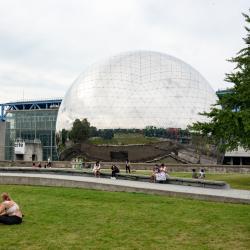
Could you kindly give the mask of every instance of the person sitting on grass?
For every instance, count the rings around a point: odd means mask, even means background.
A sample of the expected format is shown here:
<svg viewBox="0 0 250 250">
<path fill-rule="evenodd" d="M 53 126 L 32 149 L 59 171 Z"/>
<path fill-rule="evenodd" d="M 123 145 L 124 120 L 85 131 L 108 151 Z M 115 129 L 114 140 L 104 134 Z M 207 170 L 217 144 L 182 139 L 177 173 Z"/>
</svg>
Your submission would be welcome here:
<svg viewBox="0 0 250 250">
<path fill-rule="evenodd" d="M 112 172 L 112 177 L 110 177 L 116 179 L 117 175 L 120 171 L 118 167 L 119 166 L 114 165 L 113 164 L 111 168 Z"/>
<path fill-rule="evenodd" d="M 22 223 L 22 218 L 23 216 L 21 211 L 17 203 L 14 202 L 11 198 L 8 193 L 2 193 L 1 197 L 2 197 L 3 202 L 0 205 L 0 223 L 7 224 L 7 225 L 18 224 Z"/>
<path fill-rule="evenodd" d="M 100 177 L 100 170 L 101 168 L 99 160 L 98 162 L 97 160 L 93 167 L 93 172 L 95 176 L 96 177 Z"/>
</svg>

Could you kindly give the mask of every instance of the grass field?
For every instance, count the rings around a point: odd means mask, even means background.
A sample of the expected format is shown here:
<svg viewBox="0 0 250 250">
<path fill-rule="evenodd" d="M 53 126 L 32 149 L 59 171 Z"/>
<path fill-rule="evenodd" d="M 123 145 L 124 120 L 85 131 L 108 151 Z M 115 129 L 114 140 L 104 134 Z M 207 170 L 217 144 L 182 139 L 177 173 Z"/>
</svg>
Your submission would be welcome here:
<svg viewBox="0 0 250 250">
<path fill-rule="evenodd" d="M 250 190 L 250 174 L 231 173 L 206 173 L 206 177 L 205 179 L 209 180 L 213 180 L 224 181 L 230 184 L 231 188 L 239 189 L 243 189 Z M 175 176 L 187 178 L 190 178 L 191 174 L 192 173 L 179 173 L 175 172 L 175 173 L 169 175 L 174 176 Z"/>
<path fill-rule="evenodd" d="M 246 205 L 209 202 L 134 193 L 116 193 L 70 188 L 61 188 L 0 185 L 0 192 L 7 191 L 21 206 L 25 215 L 23 224 L 12 226 L 0 225 L 0 249 L 52 249 L 174 249 L 195 249 L 200 250 L 213 249 L 249 249 L 250 243 L 250 206 Z"/>
<path fill-rule="evenodd" d="M 159 142 L 159 139 L 151 137 L 145 137 L 144 135 L 136 133 L 125 134 L 123 133 L 116 133 L 112 139 L 110 140 L 106 140 L 100 137 L 96 137 L 92 138 L 89 139 L 89 142 L 96 145 L 102 145 L 106 144 L 115 145 L 120 145 L 139 144 L 147 144 L 152 143 Z"/>
</svg>

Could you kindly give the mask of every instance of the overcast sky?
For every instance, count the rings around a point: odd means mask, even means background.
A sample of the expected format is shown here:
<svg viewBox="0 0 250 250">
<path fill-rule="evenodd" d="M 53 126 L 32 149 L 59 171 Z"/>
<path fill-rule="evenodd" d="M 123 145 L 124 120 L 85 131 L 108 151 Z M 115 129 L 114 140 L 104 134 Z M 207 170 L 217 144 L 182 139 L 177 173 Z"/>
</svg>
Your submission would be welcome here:
<svg viewBox="0 0 250 250">
<path fill-rule="evenodd" d="M 121 52 L 137 50 L 151 50 L 169 54 L 181 59 L 196 68 L 208 81 L 215 90 L 225 88 L 229 86 L 224 80 L 225 73 L 231 72 L 234 65 L 226 60 L 235 55 L 244 45 L 242 38 L 246 35 L 244 28 L 245 23 L 241 12 L 249 13 L 250 4 L 248 0 L 94 0 L 0 0 L 0 103 L 16 100 L 57 97 L 63 97 L 66 91 L 71 84 L 89 65 Z"/>
</svg>

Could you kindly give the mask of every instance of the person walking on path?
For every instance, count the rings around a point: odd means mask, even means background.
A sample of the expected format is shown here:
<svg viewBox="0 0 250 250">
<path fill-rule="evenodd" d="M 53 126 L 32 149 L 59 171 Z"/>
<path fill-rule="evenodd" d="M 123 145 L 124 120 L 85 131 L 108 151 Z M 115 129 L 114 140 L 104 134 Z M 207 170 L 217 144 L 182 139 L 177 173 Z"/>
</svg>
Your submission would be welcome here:
<svg viewBox="0 0 250 250">
<path fill-rule="evenodd" d="M 127 159 L 125 164 L 126 168 L 126 173 L 130 173 L 130 163 L 128 159 Z"/>
<path fill-rule="evenodd" d="M 47 167 L 50 168 L 52 167 L 52 164 L 50 156 L 49 155 L 47 163 Z"/>
</svg>

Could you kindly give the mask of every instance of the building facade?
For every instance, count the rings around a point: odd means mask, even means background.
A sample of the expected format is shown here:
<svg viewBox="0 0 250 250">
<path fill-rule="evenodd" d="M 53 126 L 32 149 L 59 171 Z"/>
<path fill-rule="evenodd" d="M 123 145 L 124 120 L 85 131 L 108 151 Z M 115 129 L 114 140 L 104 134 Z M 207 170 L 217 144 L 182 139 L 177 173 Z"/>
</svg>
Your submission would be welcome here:
<svg viewBox="0 0 250 250">
<path fill-rule="evenodd" d="M 250 165 L 250 151 L 248 150 L 244 150 L 243 148 L 239 147 L 238 150 L 229 151 L 225 152 L 224 158 L 223 160 L 223 164 L 232 165 Z M 218 90 L 216 93 L 219 98 L 222 98 L 224 95 L 231 94 L 233 90 L 229 88 L 229 89 L 222 90 Z"/>
<path fill-rule="evenodd" d="M 5 131 L 4 136 L 5 143 L 4 148 L 4 160 L 27 159 L 27 156 L 15 153 L 15 146 L 16 142 L 21 140 L 25 143 L 26 141 L 26 149 L 29 144 L 29 154 L 33 156 L 28 158 L 31 160 L 49 160 L 47 159 L 57 160 L 58 158 L 55 139 L 55 129 L 58 110 L 61 103 L 61 99 L 55 99 L 51 100 L 24 101 L 1 104 L 1 123 L 4 124 Z M 36 153 L 40 141 L 42 152 Z"/>
</svg>

